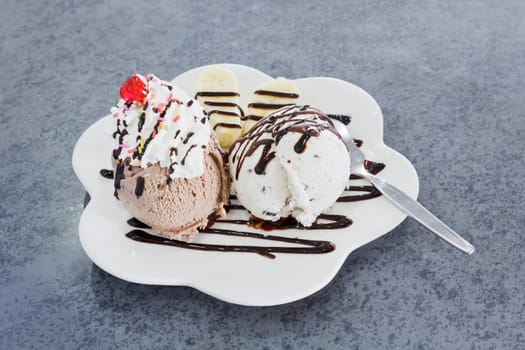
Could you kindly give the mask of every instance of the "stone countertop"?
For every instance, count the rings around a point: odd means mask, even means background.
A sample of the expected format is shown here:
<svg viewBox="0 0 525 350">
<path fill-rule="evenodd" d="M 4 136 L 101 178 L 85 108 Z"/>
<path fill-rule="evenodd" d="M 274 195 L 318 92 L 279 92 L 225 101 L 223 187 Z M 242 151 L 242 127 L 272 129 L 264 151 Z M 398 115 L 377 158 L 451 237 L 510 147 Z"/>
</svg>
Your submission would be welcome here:
<svg viewBox="0 0 525 350">
<path fill-rule="evenodd" d="M 523 349 L 525 345 L 524 241 L 525 213 L 523 207 L 525 168 L 523 157 L 525 130 L 525 3 L 521 1 L 376 1 L 369 3 L 340 1 L 324 2 L 182 2 L 162 1 L 139 5 L 126 1 L 5 2 L 0 13 L 0 100 L 4 110 L 0 118 L 0 149 L 2 153 L 0 192 L 0 349 L 44 348 L 125 349 L 171 348 L 192 349 L 225 348 L 264 349 Z M 367 90 L 384 110 L 385 142 L 411 159 L 420 176 L 420 201 L 477 246 L 474 256 L 461 254 L 411 220 L 406 220 L 392 232 L 352 253 L 332 282 L 313 296 L 290 304 L 264 308 L 243 307 L 225 303 L 190 288 L 134 285 L 113 277 L 92 264 L 81 248 L 76 232 L 85 192 L 72 172 L 71 151 L 80 134 L 114 105 L 121 82 L 133 72 L 153 72 L 168 79 L 192 67 L 223 61 L 249 65 L 275 76 L 294 78 L 321 75 L 346 79 Z"/>
</svg>

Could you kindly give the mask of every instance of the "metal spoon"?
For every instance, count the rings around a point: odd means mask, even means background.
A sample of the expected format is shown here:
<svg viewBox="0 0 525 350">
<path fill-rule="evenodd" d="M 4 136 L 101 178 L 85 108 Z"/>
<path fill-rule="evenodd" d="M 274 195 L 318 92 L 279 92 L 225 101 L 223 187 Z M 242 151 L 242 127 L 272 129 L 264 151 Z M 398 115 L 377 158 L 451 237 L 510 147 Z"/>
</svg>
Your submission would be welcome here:
<svg viewBox="0 0 525 350">
<path fill-rule="evenodd" d="M 333 124 L 343 140 L 347 144 L 350 151 L 351 163 L 351 173 L 364 178 L 370 182 L 388 199 L 400 209 L 440 237 L 458 249 L 468 254 L 472 254 L 475 249 L 471 244 L 437 218 L 428 210 L 424 206 L 381 178 L 370 173 L 365 169 L 364 164 L 365 158 L 363 153 L 354 143 L 345 125 L 337 120 L 332 119 Z"/>
</svg>

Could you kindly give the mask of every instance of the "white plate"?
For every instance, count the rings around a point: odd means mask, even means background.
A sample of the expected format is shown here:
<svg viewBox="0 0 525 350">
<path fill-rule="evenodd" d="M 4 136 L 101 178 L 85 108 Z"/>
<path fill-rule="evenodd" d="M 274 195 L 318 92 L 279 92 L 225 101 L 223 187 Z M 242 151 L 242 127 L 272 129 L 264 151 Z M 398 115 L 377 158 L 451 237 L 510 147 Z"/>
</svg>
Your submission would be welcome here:
<svg viewBox="0 0 525 350">
<path fill-rule="evenodd" d="M 119 278 L 136 283 L 158 285 L 180 285 L 189 286 L 227 302 L 255 306 L 266 306 L 287 303 L 306 297 L 326 286 L 352 251 L 387 233 L 401 223 L 406 216 L 383 197 L 351 203 L 336 203 L 331 212 L 345 215 L 353 219 L 353 225 L 345 229 L 317 231 L 292 230 L 272 231 L 272 235 L 332 241 L 336 246 L 335 251 L 324 254 L 279 254 L 272 260 L 253 253 L 232 253 L 199 251 L 141 243 L 130 240 L 124 236 L 131 229 L 126 222 L 130 215 L 117 199 L 113 198 L 113 182 L 98 175 L 100 169 L 111 168 L 110 157 L 112 146 L 110 134 L 113 127 L 113 118 L 106 116 L 89 127 L 78 140 L 73 153 L 73 168 L 80 181 L 91 196 L 91 200 L 82 214 L 79 225 L 80 242 L 89 258 L 102 269 Z M 413 165 L 402 155 L 384 144 L 382 139 L 383 125 L 382 113 L 374 99 L 359 87 L 341 80 L 323 77 L 296 79 L 301 96 L 300 103 L 315 106 L 328 113 L 352 115 L 349 131 L 356 138 L 364 140 L 362 148 L 369 160 L 386 163 L 386 167 L 379 175 L 416 199 L 419 187 L 417 175 Z M 240 65 L 223 64 L 235 73 L 239 81 L 242 105 L 246 105 L 253 91 L 262 83 L 272 77 L 252 68 Z M 204 66 L 186 72 L 174 79 L 174 83 L 193 95 L 197 78 L 208 66 Z M 235 244 L 253 244 L 250 239 L 198 234 L 196 241 Z"/>
</svg>

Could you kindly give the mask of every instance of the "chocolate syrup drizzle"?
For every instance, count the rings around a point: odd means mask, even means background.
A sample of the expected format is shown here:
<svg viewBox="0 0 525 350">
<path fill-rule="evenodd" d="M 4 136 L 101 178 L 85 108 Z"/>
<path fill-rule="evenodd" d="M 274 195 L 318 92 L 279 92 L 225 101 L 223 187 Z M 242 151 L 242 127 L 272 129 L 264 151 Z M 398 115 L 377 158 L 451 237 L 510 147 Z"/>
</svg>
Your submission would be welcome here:
<svg viewBox="0 0 525 350">
<path fill-rule="evenodd" d="M 227 245 L 196 243 L 191 243 L 173 240 L 152 235 L 140 229 L 146 229 L 150 227 L 133 217 L 127 221 L 128 225 L 136 228 L 126 234 L 126 237 L 140 242 L 173 246 L 189 249 L 212 251 L 247 252 L 256 253 L 273 259 L 276 256 L 271 253 L 285 253 L 316 254 L 327 253 L 334 250 L 335 246 L 332 242 L 319 240 L 312 240 L 259 234 L 257 233 L 216 228 L 212 228 L 213 223 L 217 222 L 251 226 L 255 228 L 266 230 L 285 229 L 289 229 L 293 228 L 310 230 L 323 229 L 335 229 L 347 227 L 353 224 L 351 220 L 342 215 L 334 215 L 322 214 L 311 227 L 306 228 L 298 223 L 295 219 L 288 217 L 275 222 L 264 221 L 253 217 L 249 220 L 226 220 L 224 219 L 214 220 L 212 224 L 205 228 L 200 230 L 199 233 L 244 237 L 283 242 L 306 246 L 306 247 L 251 246 L 241 245 Z M 327 223 L 319 223 L 319 220 L 325 220 L 330 221 Z"/>
<path fill-rule="evenodd" d="M 114 175 L 114 171 L 111 169 L 101 169 L 99 174 L 105 178 L 109 179 L 113 179 Z"/>
<path fill-rule="evenodd" d="M 370 185 L 360 186 L 354 186 L 350 185 L 345 188 L 345 192 L 361 192 L 361 194 L 351 195 L 343 195 L 338 198 L 336 202 L 353 202 L 375 198 L 381 196 L 381 192 L 374 187 Z M 364 165 L 365 169 L 372 174 L 375 175 L 384 169 L 386 165 L 384 163 L 374 162 L 365 159 Z M 350 180 L 359 179 L 362 177 L 351 174 L 350 176 Z M 361 144 L 357 144 L 359 148 Z"/>
<path fill-rule="evenodd" d="M 114 179 L 114 187 L 115 189 L 119 189 L 121 188 L 120 184 L 122 177 L 123 179 L 123 175 L 125 168 L 125 166 L 122 162 L 116 166 L 116 169 Z"/>
<path fill-rule="evenodd" d="M 282 92 L 278 91 L 270 90 L 257 90 L 253 93 L 256 95 L 260 95 L 269 96 L 286 99 L 298 99 L 300 94 L 294 93 Z M 287 101 L 287 103 L 262 103 L 256 102 L 248 104 L 249 109 L 250 108 L 267 110 L 269 111 L 276 110 L 289 105 L 293 105 L 295 104 Z M 241 119 L 244 120 L 248 120 L 259 121 L 263 117 L 251 114 L 253 115 L 242 116 Z"/>
<path fill-rule="evenodd" d="M 364 186 L 348 186 L 345 188 L 345 192 L 360 192 L 364 194 L 352 195 L 343 195 L 338 198 L 336 202 L 354 202 L 369 199 L 375 198 L 381 196 L 381 192 L 378 191 L 375 187 L 370 185 Z"/>
<path fill-rule="evenodd" d="M 172 102 L 174 101 L 170 101 L 165 105 L 163 110 L 159 115 L 159 117 L 153 129 L 153 131 L 148 137 L 145 141 L 143 146 L 142 149 L 137 148 L 133 155 L 135 159 L 136 156 L 139 160 L 141 160 L 146 151 L 147 148 L 149 144 L 154 138 L 157 134 L 158 132 L 163 119 L 164 119 L 166 113 L 171 106 Z"/>
<path fill-rule="evenodd" d="M 259 109 L 267 109 L 272 110 L 277 109 L 290 105 L 289 103 L 285 104 L 278 104 L 260 103 L 252 103 L 248 104 L 248 107 Z"/>
<path fill-rule="evenodd" d="M 220 101 L 208 101 L 206 100 L 201 103 L 205 106 L 218 107 L 223 107 L 236 108 L 238 112 L 227 111 L 219 108 L 207 111 L 208 118 L 214 115 L 219 115 L 233 118 L 238 117 L 242 119 L 244 115 L 244 112 L 241 107 L 237 104 L 232 102 Z M 199 97 L 232 97 L 239 96 L 239 92 L 227 91 L 200 91 L 195 94 L 195 100 Z M 230 128 L 239 129 L 241 125 L 235 122 L 230 123 L 226 122 L 221 122 L 213 125 L 213 131 L 220 127 L 223 128 Z"/>
<path fill-rule="evenodd" d="M 348 125 L 351 121 L 351 116 L 347 115 L 335 114 L 327 114 L 327 116 L 333 119 L 335 119 L 341 122 L 345 125 Z"/>
<path fill-rule="evenodd" d="M 385 168 L 386 165 L 384 163 L 369 161 L 371 160 L 365 160 L 364 162 L 364 166 L 367 171 L 374 175 L 376 175 Z"/>
<path fill-rule="evenodd" d="M 213 130 L 215 130 L 219 127 L 223 127 L 232 128 L 240 129 L 242 127 L 238 124 L 228 123 L 222 122 L 218 122 L 220 123 L 216 123 L 213 127 Z"/>
<path fill-rule="evenodd" d="M 232 252 L 238 252 L 255 253 L 273 259 L 276 257 L 273 253 L 317 254 L 327 253 L 335 250 L 335 246 L 332 242 L 319 240 L 310 240 L 295 238 L 291 238 L 247 232 L 208 228 L 200 232 L 202 233 L 231 236 L 246 237 L 272 241 L 276 241 L 301 245 L 307 247 L 289 247 L 267 246 L 233 245 L 209 244 L 198 243 L 173 240 L 152 235 L 140 229 L 134 229 L 127 233 L 126 237 L 139 242 L 179 247 L 187 249 L 207 251 Z"/>
<path fill-rule="evenodd" d="M 302 225 L 293 218 L 291 217 L 282 218 L 275 222 L 267 221 L 251 216 L 248 220 L 238 219 L 217 219 L 213 221 L 209 227 L 215 223 L 224 223 L 244 225 L 267 231 L 292 229 L 311 230 L 315 230 L 338 229 L 348 227 L 353 223 L 352 220 L 343 215 L 327 214 L 321 214 L 309 228 Z M 241 205 L 234 207 L 229 207 L 229 210 L 247 210 Z M 329 222 L 320 222 L 324 220 Z"/>
<path fill-rule="evenodd" d="M 237 117 L 240 115 L 238 113 L 234 112 L 225 111 L 221 110 L 212 110 L 207 112 L 208 116 L 215 114 L 226 116 Z"/>
<path fill-rule="evenodd" d="M 117 138 L 117 134 L 119 137 L 117 142 L 122 145 L 124 137 L 128 134 L 127 128 L 126 130 L 124 125 L 124 129 L 121 128 L 121 123 L 120 119 L 117 119 L 116 131 L 112 134 L 113 138 Z M 119 147 L 113 150 L 113 155 L 114 159 L 118 159 L 119 156 L 123 148 Z"/>
</svg>

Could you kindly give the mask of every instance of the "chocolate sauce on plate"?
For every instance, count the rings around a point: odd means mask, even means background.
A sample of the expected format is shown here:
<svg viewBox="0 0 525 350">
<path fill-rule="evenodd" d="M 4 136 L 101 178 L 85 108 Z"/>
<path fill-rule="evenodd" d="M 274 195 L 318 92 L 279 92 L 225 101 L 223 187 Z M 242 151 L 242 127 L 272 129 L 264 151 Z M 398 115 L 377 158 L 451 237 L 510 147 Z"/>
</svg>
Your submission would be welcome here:
<svg viewBox="0 0 525 350">
<path fill-rule="evenodd" d="M 127 224 L 135 228 L 149 229 L 151 227 L 137 219 L 133 217 L 132 219 L 127 220 Z"/>
<path fill-rule="evenodd" d="M 365 169 L 372 174 L 375 175 L 377 174 L 384 169 L 386 165 L 384 163 L 369 161 L 371 160 L 365 160 L 364 165 Z"/>
<path fill-rule="evenodd" d="M 234 124 L 222 122 L 218 122 L 220 123 L 216 123 L 213 127 L 213 130 L 217 130 L 215 129 L 219 127 L 230 128 L 239 129 L 242 127 L 238 124 Z"/>
<path fill-rule="evenodd" d="M 239 92 L 225 91 L 201 91 L 196 93 L 194 98 L 196 99 L 200 96 L 205 97 L 230 97 L 239 96 Z"/>
<path fill-rule="evenodd" d="M 243 116 L 244 114 L 244 112 L 242 108 L 237 104 L 232 102 L 214 101 L 204 101 L 204 105 L 216 107 L 233 107 L 237 109 L 238 109 L 240 115 Z"/>
<path fill-rule="evenodd" d="M 299 94 L 295 93 L 291 93 L 275 91 L 271 90 L 257 90 L 253 93 L 257 95 L 262 95 L 278 97 L 289 98 L 299 98 Z"/>
<path fill-rule="evenodd" d="M 123 162 L 119 162 L 121 163 L 117 165 L 115 174 L 114 179 L 114 188 L 116 189 L 120 189 L 121 186 L 120 185 L 121 179 L 123 178 L 123 174 L 125 169 L 125 164 L 124 166 Z"/>
<path fill-rule="evenodd" d="M 381 196 L 381 192 L 380 192 L 373 186 L 369 185 L 367 186 L 349 186 L 345 188 L 345 192 L 360 192 L 363 194 L 351 195 L 343 195 L 338 198 L 336 202 L 353 202 L 365 200 L 375 198 Z"/>
<path fill-rule="evenodd" d="M 251 103 L 247 105 L 249 107 L 257 109 L 268 109 L 272 110 L 277 109 L 290 105 L 289 103 L 285 104 L 279 104 L 261 103 Z"/>
<path fill-rule="evenodd" d="M 249 220 L 235 219 L 217 219 L 213 222 L 244 225 L 267 231 L 293 229 L 309 230 L 334 229 L 338 229 L 351 226 L 352 220 L 343 215 L 329 214 L 321 214 L 310 227 L 303 226 L 292 217 L 282 218 L 275 222 L 263 220 L 252 216 Z M 240 205 L 239 210 L 246 209 Z M 327 222 L 320 222 L 322 221 L 329 221 Z"/>
<path fill-rule="evenodd" d="M 347 115 L 337 114 L 327 114 L 327 116 L 333 119 L 335 119 L 341 122 L 345 125 L 348 125 L 351 121 L 351 116 Z"/>
<path fill-rule="evenodd" d="M 247 232 L 242 232 L 230 230 L 214 229 L 209 228 L 202 231 L 200 233 L 234 236 L 254 238 L 258 239 L 288 243 L 306 246 L 307 247 L 290 247 L 268 246 L 232 245 L 209 244 L 172 240 L 155 236 L 139 229 L 135 229 L 127 233 L 126 237 L 139 242 L 163 245 L 195 250 L 227 252 L 238 252 L 255 253 L 272 259 L 276 256 L 272 253 L 318 254 L 327 253 L 334 250 L 335 246 L 332 242 L 319 240 L 310 240 L 295 238 L 290 238 Z"/>
<path fill-rule="evenodd" d="M 144 189 L 145 181 L 144 177 L 140 176 L 138 176 L 136 180 L 135 194 L 137 197 L 138 199 L 141 195 L 142 196 Z"/>
<path fill-rule="evenodd" d="M 240 252 L 255 253 L 270 258 L 275 258 L 274 253 L 316 254 L 328 253 L 334 250 L 335 246 L 332 242 L 320 240 L 313 240 L 267 235 L 257 233 L 224 229 L 213 228 L 209 227 L 198 231 L 201 233 L 252 238 L 301 245 L 302 247 L 259 246 L 245 245 L 228 245 L 187 242 L 172 240 L 150 234 L 138 228 L 149 228 L 137 219 L 133 218 L 127 221 L 129 225 L 137 228 L 127 233 L 126 237 L 139 242 L 171 246 L 188 249 L 208 251 L 233 252 Z"/>
<path fill-rule="evenodd" d="M 113 179 L 114 175 L 114 171 L 111 169 L 101 169 L 99 174 L 105 178 L 109 179 Z"/>
</svg>

